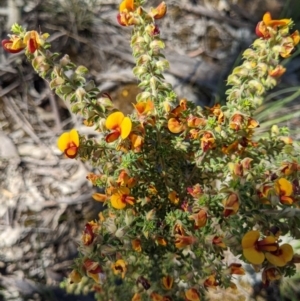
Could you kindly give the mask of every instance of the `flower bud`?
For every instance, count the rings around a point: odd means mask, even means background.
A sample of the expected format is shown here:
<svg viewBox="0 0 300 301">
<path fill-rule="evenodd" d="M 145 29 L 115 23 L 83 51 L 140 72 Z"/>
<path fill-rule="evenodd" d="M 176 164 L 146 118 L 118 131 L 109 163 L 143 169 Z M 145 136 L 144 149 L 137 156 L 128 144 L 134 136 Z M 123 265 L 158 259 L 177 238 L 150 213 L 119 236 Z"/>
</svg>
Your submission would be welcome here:
<svg viewBox="0 0 300 301">
<path fill-rule="evenodd" d="M 258 75 L 259 77 L 263 77 L 268 71 L 268 65 L 264 63 L 260 62 L 261 63 L 258 63 L 257 67 Z"/>
<path fill-rule="evenodd" d="M 57 77 L 55 78 L 49 83 L 50 89 L 56 89 L 54 88 L 58 87 L 64 83 L 65 81 L 64 79 L 60 77 Z"/>
<path fill-rule="evenodd" d="M 245 59 L 249 59 L 256 58 L 257 56 L 257 54 L 253 49 L 249 48 L 250 49 L 246 49 L 243 54 L 243 56 Z"/>
<path fill-rule="evenodd" d="M 150 44 L 150 48 L 155 51 L 159 51 L 159 49 L 164 49 L 165 47 L 165 45 L 163 41 L 155 39 L 156 40 L 153 40 Z"/>
<path fill-rule="evenodd" d="M 76 93 L 76 98 L 81 102 L 83 100 L 84 96 L 86 93 L 85 89 L 81 87 L 80 87 L 76 90 L 75 95 Z"/>
<path fill-rule="evenodd" d="M 254 91 L 251 92 L 256 93 L 259 95 L 262 95 L 265 91 L 265 89 L 261 82 L 260 82 L 257 80 L 250 80 L 248 84 L 250 89 Z"/>
<path fill-rule="evenodd" d="M 155 19 L 160 19 L 164 17 L 167 11 L 167 7 L 165 2 L 164 1 L 162 2 L 154 9 L 152 8 L 149 15 Z"/>
<path fill-rule="evenodd" d="M 169 63 L 168 61 L 164 59 L 164 60 L 157 61 L 155 65 L 155 66 L 158 70 L 159 71 L 161 72 L 167 69 L 169 69 Z"/>
<path fill-rule="evenodd" d="M 277 81 L 274 77 L 270 76 L 268 76 L 265 81 L 264 83 L 267 88 L 273 88 L 275 85 L 276 87 Z"/>
<path fill-rule="evenodd" d="M 234 69 L 232 73 L 233 74 L 240 76 L 245 77 L 247 76 L 249 72 L 248 71 L 245 67 L 244 69 L 244 66 L 239 66 L 235 68 Z"/>
<path fill-rule="evenodd" d="M 236 85 L 239 86 L 241 84 L 241 80 L 240 79 L 237 75 L 233 74 L 231 74 L 228 76 L 227 83 L 229 85 L 234 85 L 232 86 Z"/>
<path fill-rule="evenodd" d="M 266 41 L 261 39 L 256 39 L 253 44 L 253 47 L 256 49 L 261 50 L 265 50 L 267 47 Z"/>
<path fill-rule="evenodd" d="M 61 58 L 59 62 L 60 62 L 60 66 L 63 67 L 69 64 L 71 61 L 69 57 L 69 55 L 65 54 L 67 55 L 65 55 Z"/>
<path fill-rule="evenodd" d="M 145 67 L 140 66 L 142 67 L 135 67 L 133 68 L 133 72 L 136 77 L 140 77 L 142 75 L 147 74 L 147 68 Z"/>
</svg>

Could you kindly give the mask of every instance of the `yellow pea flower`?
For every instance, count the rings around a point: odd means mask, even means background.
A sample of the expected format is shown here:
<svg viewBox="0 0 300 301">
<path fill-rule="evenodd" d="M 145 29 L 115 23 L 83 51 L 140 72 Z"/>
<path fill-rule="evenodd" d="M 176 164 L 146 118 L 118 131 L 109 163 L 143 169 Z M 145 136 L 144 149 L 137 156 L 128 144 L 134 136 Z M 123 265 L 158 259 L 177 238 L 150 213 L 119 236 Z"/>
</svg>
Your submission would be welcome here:
<svg viewBox="0 0 300 301">
<path fill-rule="evenodd" d="M 58 148 L 63 152 L 64 152 L 67 157 L 71 158 L 75 158 L 77 154 L 79 146 L 79 137 L 78 132 L 74 129 L 73 128 L 70 132 L 66 132 L 64 133 L 58 138 L 57 143 Z"/>
<path fill-rule="evenodd" d="M 106 136 L 106 142 L 111 143 L 109 142 L 113 142 L 116 140 L 120 137 L 125 140 L 129 135 L 131 131 L 132 125 L 132 123 L 129 117 L 125 117 L 123 113 L 118 111 L 111 114 L 107 117 L 105 125 L 107 129 L 111 130 L 111 133 Z"/>
</svg>

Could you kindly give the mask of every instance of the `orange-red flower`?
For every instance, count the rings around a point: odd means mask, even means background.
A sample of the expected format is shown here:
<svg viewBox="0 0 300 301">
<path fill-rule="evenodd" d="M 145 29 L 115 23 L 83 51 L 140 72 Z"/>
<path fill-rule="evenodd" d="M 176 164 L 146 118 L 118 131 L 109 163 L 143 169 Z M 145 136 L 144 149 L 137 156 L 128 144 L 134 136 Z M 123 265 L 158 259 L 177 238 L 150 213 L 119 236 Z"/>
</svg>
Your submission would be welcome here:
<svg viewBox="0 0 300 301">
<path fill-rule="evenodd" d="M 213 244 L 217 246 L 222 248 L 226 248 L 226 244 L 224 243 L 223 238 L 222 236 L 214 236 L 213 240 L 212 241 Z"/>
<path fill-rule="evenodd" d="M 164 246 L 168 245 L 167 244 L 167 242 L 165 238 L 158 236 L 156 239 L 156 241 L 159 245 Z"/>
<path fill-rule="evenodd" d="M 272 264 L 276 266 L 281 267 L 285 266 L 288 262 L 292 260 L 293 256 L 293 248 L 288 244 L 282 244 L 277 250 L 273 252 L 269 252 L 265 254 L 266 259 Z"/>
<path fill-rule="evenodd" d="M 73 269 L 69 275 L 68 277 L 70 280 L 71 285 L 73 283 L 79 283 L 81 282 L 82 276 L 77 270 Z"/>
<path fill-rule="evenodd" d="M 258 121 L 250 117 L 249 117 L 247 121 L 247 129 L 253 129 L 259 127 L 259 125 Z"/>
<path fill-rule="evenodd" d="M 268 267 L 270 268 L 265 268 L 262 273 L 262 280 L 263 284 L 267 287 L 269 286 L 270 282 L 275 281 L 281 279 L 281 274 L 278 268 L 272 267 Z"/>
<path fill-rule="evenodd" d="M 228 163 L 229 170 L 232 174 L 234 178 L 235 178 L 243 176 L 243 167 L 241 163 L 235 163 L 232 162 Z"/>
<path fill-rule="evenodd" d="M 164 1 L 160 3 L 156 8 L 152 8 L 149 15 L 155 19 L 160 19 L 164 17 L 167 11 L 167 7 L 165 2 Z"/>
<path fill-rule="evenodd" d="M 171 191 L 168 195 L 168 197 L 172 204 L 176 205 L 178 204 L 180 200 L 179 196 L 176 191 Z"/>
<path fill-rule="evenodd" d="M 79 137 L 78 132 L 74 129 L 73 128 L 70 132 L 66 132 L 64 133 L 58 138 L 57 143 L 58 148 L 65 153 L 66 156 L 70 158 L 75 158 L 77 154 L 79 146 Z"/>
<path fill-rule="evenodd" d="M 295 47 L 299 42 L 300 40 L 299 31 L 296 31 L 291 35 L 283 38 L 281 45 L 281 49 L 280 53 L 281 57 L 286 58 L 290 56 Z"/>
<path fill-rule="evenodd" d="M 113 113 L 108 116 L 106 120 L 105 125 L 107 129 L 111 130 L 111 133 L 106 136 L 106 142 L 110 143 L 116 140 L 120 137 L 125 140 L 129 135 L 131 131 L 132 125 L 132 123 L 129 117 L 125 117 L 123 113 L 118 111 Z"/>
<path fill-rule="evenodd" d="M 229 268 L 230 274 L 239 275 L 245 275 L 245 271 L 241 264 L 237 263 L 231 263 L 229 266 Z"/>
<path fill-rule="evenodd" d="M 88 276 L 93 279 L 96 283 L 100 283 L 101 282 L 101 278 L 104 275 L 100 266 L 98 263 L 88 258 L 84 260 L 83 265 L 83 266 L 86 271 L 87 275 Z"/>
<path fill-rule="evenodd" d="M 171 132 L 176 134 L 184 131 L 186 127 L 186 119 L 184 118 L 182 118 L 182 112 L 186 111 L 187 109 L 187 100 L 185 99 L 181 99 L 179 105 L 170 112 L 170 114 L 171 118 L 168 121 L 168 128 L 170 131 Z"/>
<path fill-rule="evenodd" d="M 203 118 L 198 117 L 190 115 L 187 119 L 187 126 L 190 127 L 195 128 L 193 127 L 201 128 L 205 126 L 207 122 L 207 120 Z"/>
<path fill-rule="evenodd" d="M 135 9 L 134 0 L 123 0 L 120 5 L 119 8 L 119 13 L 117 16 L 117 20 L 120 25 L 125 26 L 129 26 L 135 24 L 136 22 L 135 18 L 132 13 L 136 10 Z"/>
<path fill-rule="evenodd" d="M 196 239 L 195 238 L 191 236 L 177 235 L 175 237 L 175 244 L 176 248 L 181 249 L 186 247 L 195 243 Z"/>
<path fill-rule="evenodd" d="M 44 44 L 44 39 L 45 39 L 49 36 L 48 34 L 44 34 L 41 36 L 39 35 L 37 31 L 30 31 L 26 33 L 24 37 L 24 43 L 26 43 L 28 51 L 31 53 L 34 53 L 40 47 Z"/>
<path fill-rule="evenodd" d="M 293 196 L 292 198 L 293 190 L 293 184 L 284 178 L 279 178 L 275 183 L 275 191 L 278 196 L 279 194 L 280 202 L 283 204 L 289 205 L 293 204 L 294 200 Z"/>
<path fill-rule="evenodd" d="M 141 151 L 144 141 L 144 137 L 140 135 L 135 134 L 131 132 L 128 138 L 130 140 L 131 144 L 131 148 L 134 152 L 138 152 L 137 153 Z"/>
<path fill-rule="evenodd" d="M 190 216 L 189 215 L 189 219 L 191 219 L 195 221 L 195 229 L 198 229 L 205 226 L 206 225 L 208 216 L 207 217 L 207 212 L 206 210 L 202 208 L 196 213 Z"/>
<path fill-rule="evenodd" d="M 261 240 L 259 240 L 260 236 L 260 235 L 259 231 L 254 231 L 254 230 L 246 233 L 243 238 L 242 241 L 243 254 L 246 259 L 251 263 L 257 265 L 261 264 L 265 259 L 265 253 L 263 252 L 272 252 L 277 251 L 278 247 L 278 245 L 276 241 L 276 238 L 272 236 L 268 236 Z"/>
<path fill-rule="evenodd" d="M 135 239 L 131 241 L 132 246 L 133 250 L 135 250 L 137 252 L 141 252 L 142 250 L 141 244 L 141 240 L 139 239 Z"/>
<path fill-rule="evenodd" d="M 268 73 L 271 77 L 278 78 L 284 74 L 286 70 L 287 69 L 282 66 L 282 65 L 278 65 L 273 69 L 268 71 Z"/>
<path fill-rule="evenodd" d="M 264 204 L 270 204 L 269 195 L 272 190 L 272 186 L 270 184 L 266 184 L 262 186 L 261 186 L 259 190 L 257 191 L 258 197 L 259 195 L 260 201 Z"/>
<path fill-rule="evenodd" d="M 203 151 L 204 152 L 205 152 L 211 149 L 215 148 L 216 144 L 215 143 L 215 139 L 212 133 L 208 132 L 205 132 L 200 139 L 201 143 L 201 147 Z"/>
<path fill-rule="evenodd" d="M 128 11 L 134 11 L 135 7 L 134 4 L 134 0 L 123 0 L 120 5 L 119 7 L 119 11 L 121 12 Z"/>
<path fill-rule="evenodd" d="M 117 260 L 115 263 L 112 264 L 112 268 L 115 275 L 121 275 L 122 278 L 124 278 L 127 270 L 127 266 L 125 261 L 122 259 Z"/>
<path fill-rule="evenodd" d="M 237 113 L 235 114 L 231 117 L 231 119 L 229 125 L 230 128 L 236 131 L 239 131 L 242 127 L 243 121 L 244 123 L 244 118 L 241 114 Z"/>
<path fill-rule="evenodd" d="M 125 186 L 129 188 L 131 188 L 136 184 L 136 180 L 132 177 L 131 178 L 125 170 L 121 170 L 121 171 L 118 178 L 116 182 L 121 186 Z"/>
<path fill-rule="evenodd" d="M 168 120 L 168 128 L 172 133 L 177 134 L 183 132 L 185 129 L 185 125 L 183 121 L 178 117 L 173 117 Z"/>
<path fill-rule="evenodd" d="M 82 241 L 85 246 L 91 245 L 95 237 L 95 235 L 94 231 L 98 229 L 99 226 L 98 225 L 96 222 L 91 221 L 91 222 L 86 223 L 83 233 L 82 237 Z"/>
<path fill-rule="evenodd" d="M 127 204 L 133 205 L 134 203 L 134 197 L 130 196 L 130 191 L 128 187 L 123 187 L 123 186 L 116 189 L 115 190 L 110 199 L 111 203 L 112 206 L 116 209 L 121 209 L 125 208 Z"/>
<path fill-rule="evenodd" d="M 151 300 L 154 301 L 163 301 L 163 296 L 155 292 L 152 292 L 150 295 Z"/>
<path fill-rule="evenodd" d="M 191 288 L 186 291 L 185 292 L 185 300 L 188 301 L 200 301 L 200 296 L 198 291 L 194 288 Z"/>
<path fill-rule="evenodd" d="M 215 289 L 218 285 L 218 281 L 216 279 L 216 275 L 214 274 L 210 275 L 204 282 L 204 286 L 207 287 L 213 288 Z"/>
<path fill-rule="evenodd" d="M 295 161 L 291 162 L 283 162 L 281 165 L 280 171 L 286 175 L 287 176 L 288 176 L 294 173 L 295 172 L 300 171 L 300 165 Z"/>
<path fill-rule="evenodd" d="M 185 232 L 183 226 L 181 222 L 177 222 L 174 227 L 174 231 L 173 229 L 174 234 L 185 235 Z"/>
<path fill-rule="evenodd" d="M 162 279 L 163 288 L 167 290 L 168 290 L 172 289 L 174 281 L 173 277 L 172 277 L 169 275 L 165 276 Z"/>
<path fill-rule="evenodd" d="M 142 299 L 140 294 L 139 293 L 135 293 L 131 300 L 132 301 L 141 301 Z"/>
<path fill-rule="evenodd" d="M 190 187 L 187 188 L 187 192 L 194 198 L 198 199 L 203 193 L 203 191 L 199 183 L 195 184 L 194 186 Z"/>
<path fill-rule="evenodd" d="M 17 35 L 11 35 L 10 39 L 6 39 L 2 40 L 2 47 L 8 52 L 13 53 L 17 53 L 21 51 L 26 47 L 26 42 L 25 44 L 22 38 L 21 38 Z"/>
<path fill-rule="evenodd" d="M 224 114 L 222 110 L 221 111 L 221 106 L 218 102 L 218 104 L 216 104 L 212 107 L 211 108 L 209 107 L 204 107 L 208 110 L 208 114 L 211 116 L 215 116 L 219 124 L 220 124 L 224 122 Z"/>
<path fill-rule="evenodd" d="M 27 49 L 30 53 L 34 53 L 38 48 L 44 45 L 46 39 L 48 38 L 49 34 L 46 33 L 42 35 L 39 35 L 38 32 L 34 31 L 27 31 L 23 39 L 17 35 L 12 35 L 11 34 L 10 39 L 6 39 L 2 41 L 2 45 L 5 50 L 11 53 L 17 53 L 21 51 L 27 47 Z"/>
<path fill-rule="evenodd" d="M 154 103 L 150 100 L 146 100 L 148 101 L 142 101 L 132 105 L 136 108 L 136 110 L 138 115 L 140 116 L 144 116 L 149 114 L 154 108 Z"/>
<path fill-rule="evenodd" d="M 270 30 L 277 30 L 277 28 L 289 25 L 291 23 L 291 19 L 287 19 L 273 20 L 271 16 L 270 12 L 266 12 L 263 17 L 263 20 L 258 23 L 256 27 L 256 35 L 262 38 L 267 39 L 271 37 L 271 33 Z"/>
<path fill-rule="evenodd" d="M 239 209 L 239 199 L 237 194 L 235 193 L 231 193 L 226 200 L 223 201 L 224 207 L 224 209 L 223 213 L 224 217 L 228 217 L 228 216 L 236 214 Z"/>
</svg>

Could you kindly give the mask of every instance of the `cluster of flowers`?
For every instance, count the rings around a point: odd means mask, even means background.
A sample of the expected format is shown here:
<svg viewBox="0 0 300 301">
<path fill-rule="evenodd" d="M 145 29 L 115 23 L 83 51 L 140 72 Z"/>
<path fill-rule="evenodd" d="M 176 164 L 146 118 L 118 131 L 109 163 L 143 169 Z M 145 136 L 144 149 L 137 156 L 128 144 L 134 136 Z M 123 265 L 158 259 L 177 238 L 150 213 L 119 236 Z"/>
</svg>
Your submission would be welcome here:
<svg viewBox="0 0 300 301">
<path fill-rule="evenodd" d="M 79 158 L 90 161 L 100 172 L 87 174 L 87 178 L 93 185 L 101 188 L 102 192 L 93 194 L 95 200 L 103 203 L 104 208 L 99 214 L 99 219 L 87 222 L 84 229 L 79 250 L 81 254 L 74 264 L 74 268 L 69 277 L 74 285 L 83 283 L 97 293 L 98 300 L 131 300 L 174 301 L 178 300 L 197 301 L 205 298 L 205 291 L 210 288 L 225 287 L 237 288 L 232 281 L 233 275 L 244 275 L 241 260 L 248 261 L 256 271 L 262 271 L 264 285 L 285 275 L 292 275 L 299 258 L 290 244 L 282 243 L 281 234 L 296 237 L 299 224 L 297 213 L 300 196 L 299 175 L 300 167 L 297 145 L 287 134 L 286 130 L 273 126 L 268 137 L 255 137 L 255 130 L 259 125 L 252 112 L 262 103 L 265 91 L 275 86 L 279 77 L 286 71 L 280 63 L 281 59 L 289 57 L 300 39 L 299 32 L 289 33 L 293 24 L 290 19 L 273 20 L 267 12 L 255 30 L 259 38 L 245 51 L 243 64 L 235 68 L 228 79 L 227 105 L 201 108 L 186 99 L 178 100 L 172 88 L 164 79 L 163 72 L 169 65 L 160 50 L 165 47 L 160 38 L 156 20 L 165 16 L 167 8 L 164 2 L 148 11 L 141 5 L 141 1 L 125 0 L 120 5 L 117 19 L 120 25 L 133 27 L 131 44 L 136 65 L 133 71 L 139 80 L 144 91 L 138 95 L 131 115 L 127 116 L 115 109 L 109 95 L 100 93 L 92 81 L 87 83 L 83 75 L 88 71 L 82 66 L 77 67 L 65 56 L 59 59 L 48 50 L 47 35 L 41 35 L 34 31 L 27 32 L 20 26 L 14 25 L 12 29 L 14 34 L 2 42 L 4 49 L 14 53 L 26 48 L 26 54 L 38 74 L 50 82 L 50 86 L 57 94 L 70 103 L 74 112 L 83 115 L 86 126 L 93 126 L 102 136 L 101 140 L 82 136 L 74 129 L 61 135 L 58 140 L 58 148 L 69 158 Z M 229 262 L 224 259 L 224 254 L 230 250 L 239 259 Z M 67 76 L 65 70 L 73 70 L 73 76 Z"/>
</svg>

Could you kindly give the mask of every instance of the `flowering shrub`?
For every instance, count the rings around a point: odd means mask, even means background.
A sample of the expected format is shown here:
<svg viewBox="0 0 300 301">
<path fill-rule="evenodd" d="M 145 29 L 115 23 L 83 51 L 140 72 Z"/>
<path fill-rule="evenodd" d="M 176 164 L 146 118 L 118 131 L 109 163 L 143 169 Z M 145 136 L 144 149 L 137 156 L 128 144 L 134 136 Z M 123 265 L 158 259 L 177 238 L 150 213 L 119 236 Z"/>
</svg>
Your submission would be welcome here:
<svg viewBox="0 0 300 301">
<path fill-rule="evenodd" d="M 133 113 L 127 116 L 115 109 L 109 95 L 101 93 L 92 81 L 87 82 L 84 75 L 89 71 L 83 66 L 75 66 L 67 55 L 63 56 L 49 51 L 48 35 L 26 30 L 15 24 L 12 28 L 13 35 L 2 42 L 4 49 L 13 53 L 23 50 L 37 73 L 47 80 L 56 94 L 71 104 L 72 111 L 83 116 L 85 125 L 92 126 L 103 135 L 101 139 L 89 138 L 81 135 L 74 129 L 61 135 L 58 140 L 58 148 L 68 157 L 91 162 L 100 172 L 87 174 L 87 179 L 95 186 L 100 187 L 102 192 L 93 194 L 95 200 L 103 203 L 103 211 L 99 213 L 99 219 L 86 222 L 79 248 L 80 254 L 69 277 L 71 282 L 82 285 L 95 292 L 98 300 L 144 300 L 161 301 L 180 300 L 195 301 L 204 300 L 206 289 L 220 287 L 236 287 L 232 281 L 233 275 L 241 275 L 245 273 L 240 262 L 229 262 L 224 259 L 224 253 L 229 251 L 242 260 L 253 265 L 256 271 L 262 271 L 262 280 L 267 286 L 271 281 L 295 274 L 295 263 L 299 261 L 299 255 L 295 254 L 291 245 L 282 242 L 281 236 L 288 234 L 294 238 L 299 238 L 299 203 L 300 197 L 299 176 L 299 145 L 290 139 L 287 128 L 272 127 L 267 137 L 256 136 L 256 128 L 260 126 L 253 113 L 257 107 L 263 103 L 265 92 L 274 87 L 285 70 L 281 63 L 282 59 L 289 57 L 300 39 L 298 31 L 290 33 L 293 23 L 291 19 L 273 20 L 268 12 L 256 28 L 257 40 L 243 54 L 243 63 L 234 69 L 228 80 L 227 105 L 202 108 L 185 99 L 178 100 L 170 84 L 165 81 L 163 73 L 169 66 L 161 51 L 164 47 L 155 21 L 165 16 L 167 8 L 163 1 L 157 8 L 146 9 L 140 0 L 124 0 L 120 5 L 117 19 L 120 25 L 132 27 L 131 45 L 136 64 L 133 70 L 143 90 L 137 97 L 133 107 Z"/>
</svg>

